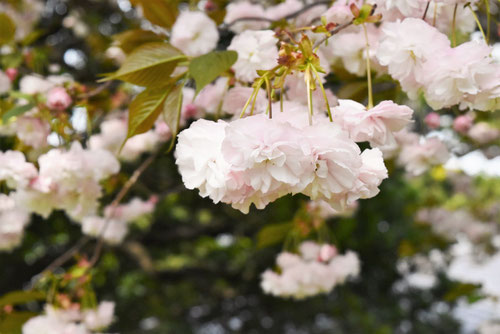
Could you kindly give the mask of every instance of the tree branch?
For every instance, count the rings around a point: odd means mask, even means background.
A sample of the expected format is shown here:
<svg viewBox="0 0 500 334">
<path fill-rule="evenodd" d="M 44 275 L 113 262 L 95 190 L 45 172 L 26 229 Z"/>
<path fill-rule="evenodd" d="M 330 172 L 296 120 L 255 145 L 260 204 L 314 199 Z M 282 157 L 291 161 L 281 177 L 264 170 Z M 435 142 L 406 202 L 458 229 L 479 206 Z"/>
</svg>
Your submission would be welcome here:
<svg viewBox="0 0 500 334">
<path fill-rule="evenodd" d="M 296 17 L 300 15 L 310 9 L 317 6 L 322 5 L 329 5 L 333 2 L 330 0 L 328 1 L 319 1 L 306 5 L 300 9 L 285 16 L 275 20 L 264 17 L 240 17 L 225 25 L 224 28 L 228 29 L 235 24 L 244 21 L 265 21 L 271 23 L 271 24 L 283 20 L 288 20 Z"/>
</svg>

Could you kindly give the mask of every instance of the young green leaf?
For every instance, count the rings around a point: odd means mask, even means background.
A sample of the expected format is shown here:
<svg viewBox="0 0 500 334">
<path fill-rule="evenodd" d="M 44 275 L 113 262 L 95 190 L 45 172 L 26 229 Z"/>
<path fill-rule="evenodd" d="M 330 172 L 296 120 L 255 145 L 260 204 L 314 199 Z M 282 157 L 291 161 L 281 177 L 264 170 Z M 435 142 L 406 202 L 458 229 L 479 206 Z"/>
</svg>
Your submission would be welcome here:
<svg viewBox="0 0 500 334">
<path fill-rule="evenodd" d="M 0 45 L 2 45 L 8 43 L 13 40 L 14 36 L 15 38 L 16 27 L 14 23 L 10 17 L 6 14 L 4 13 L 0 13 Z"/>
<path fill-rule="evenodd" d="M 236 51 L 215 51 L 192 59 L 189 66 L 189 72 L 191 76 L 195 81 L 196 85 L 196 94 L 204 87 L 215 79 L 220 75 L 231 68 L 231 67 L 236 61 L 238 56 Z"/>
<path fill-rule="evenodd" d="M 11 117 L 19 116 L 20 115 L 32 109 L 35 105 L 31 103 L 28 104 L 19 106 L 13 108 L 8 111 L 2 116 L 2 120 L 3 124 L 6 124 Z"/>
<path fill-rule="evenodd" d="M 114 35 L 113 39 L 116 45 L 120 47 L 127 55 L 139 47 L 145 44 L 155 42 L 161 42 L 165 40 L 165 38 L 151 31 L 144 30 L 140 29 L 135 29 L 131 30 L 128 30 L 122 33 Z"/>
<path fill-rule="evenodd" d="M 172 135 L 171 144 L 168 150 L 169 152 L 173 147 L 175 142 L 175 138 L 179 130 L 180 124 L 181 113 L 183 96 L 182 92 L 183 84 L 180 84 L 174 87 L 166 99 L 163 108 L 163 113 L 164 119 L 170 129 Z"/>
<path fill-rule="evenodd" d="M 148 88 L 136 96 L 136 97 L 131 103 L 129 107 L 129 111 L 128 128 L 127 139 L 135 135 L 149 131 L 160 114 L 162 110 L 162 105 L 172 89 L 171 87 L 164 87 L 160 88 Z"/>
<path fill-rule="evenodd" d="M 178 14 L 178 1 L 174 0 L 132 0 L 131 3 L 136 6 L 141 6 L 144 17 L 152 23 L 166 28 L 171 28 L 174 23 Z"/>
<path fill-rule="evenodd" d="M 163 86 L 168 82 L 170 74 L 172 73 L 179 62 L 185 60 L 186 56 L 182 54 L 179 50 L 167 43 L 156 42 L 145 44 L 138 48 L 128 56 L 124 63 L 119 70 L 100 81 L 105 81 L 114 79 L 118 79 L 141 86 Z"/>
</svg>

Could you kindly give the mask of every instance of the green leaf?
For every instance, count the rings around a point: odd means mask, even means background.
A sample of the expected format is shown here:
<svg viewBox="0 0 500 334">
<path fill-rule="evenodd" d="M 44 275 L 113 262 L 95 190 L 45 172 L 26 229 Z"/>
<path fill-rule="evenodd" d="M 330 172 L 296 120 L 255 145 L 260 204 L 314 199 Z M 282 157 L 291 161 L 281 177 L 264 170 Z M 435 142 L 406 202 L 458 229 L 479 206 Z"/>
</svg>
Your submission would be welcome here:
<svg viewBox="0 0 500 334">
<path fill-rule="evenodd" d="M 274 224 L 266 226 L 259 231 L 257 235 L 257 247 L 262 248 L 277 244 L 281 242 L 286 238 L 287 234 L 291 231 L 293 227 L 293 223 L 280 223 L 278 224 Z"/>
<path fill-rule="evenodd" d="M 189 65 L 189 73 L 196 83 L 196 94 L 204 87 L 215 79 L 220 75 L 231 68 L 231 67 L 236 61 L 238 56 L 236 51 L 216 51 L 194 58 Z"/>
<path fill-rule="evenodd" d="M 168 150 L 169 151 L 173 148 L 178 131 L 179 131 L 181 114 L 183 96 L 182 92 L 183 84 L 179 84 L 172 89 L 165 102 L 163 108 L 163 113 L 164 119 L 166 123 L 169 127 L 172 135 L 171 144 Z"/>
<path fill-rule="evenodd" d="M 16 312 L 8 314 L 0 315 L 0 334 L 22 334 L 22 327 L 29 319 L 38 315 L 37 313 L 31 312 Z"/>
<path fill-rule="evenodd" d="M 113 36 L 113 38 L 116 43 L 127 55 L 142 45 L 149 43 L 156 42 L 162 42 L 165 38 L 150 31 L 139 29 L 132 30 L 128 30 L 122 33 Z"/>
<path fill-rule="evenodd" d="M 136 97 L 131 103 L 129 107 L 128 128 L 127 139 L 135 135 L 149 131 L 160 114 L 162 110 L 162 105 L 172 89 L 169 87 L 162 87 L 160 88 L 148 88 L 136 96 Z"/>
<path fill-rule="evenodd" d="M 131 3 L 135 6 L 140 6 L 142 9 L 143 16 L 152 23 L 166 28 L 171 28 L 173 24 L 174 24 L 178 14 L 178 1 L 172 0 L 132 0 Z"/>
<path fill-rule="evenodd" d="M 46 295 L 41 292 L 37 291 L 28 291 L 20 290 L 18 291 L 14 291 L 6 294 L 0 297 L 0 309 L 6 305 L 13 305 L 22 304 L 33 301 L 40 300 L 44 300 Z"/>
<path fill-rule="evenodd" d="M 8 43 L 14 39 L 16 30 L 16 26 L 12 20 L 8 15 L 4 13 L 0 13 L 0 45 L 2 45 Z"/>
<path fill-rule="evenodd" d="M 11 117 L 15 117 L 20 115 L 26 112 L 31 110 L 35 105 L 31 103 L 28 104 L 19 106 L 13 108 L 8 111 L 2 116 L 2 120 L 3 124 L 6 124 Z"/>
<path fill-rule="evenodd" d="M 168 82 L 170 74 L 172 73 L 180 61 L 186 60 L 186 56 L 168 43 L 155 42 L 145 44 L 138 48 L 128 56 L 124 63 L 117 72 L 112 74 L 102 81 L 118 79 L 141 86 L 159 86 L 164 85 Z"/>
</svg>

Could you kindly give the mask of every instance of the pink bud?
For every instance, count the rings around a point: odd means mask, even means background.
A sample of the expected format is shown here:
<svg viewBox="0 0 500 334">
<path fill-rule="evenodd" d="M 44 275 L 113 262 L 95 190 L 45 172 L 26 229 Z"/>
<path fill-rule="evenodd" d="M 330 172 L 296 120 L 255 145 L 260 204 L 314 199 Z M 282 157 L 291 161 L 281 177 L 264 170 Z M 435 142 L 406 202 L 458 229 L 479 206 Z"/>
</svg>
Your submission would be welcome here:
<svg viewBox="0 0 500 334">
<path fill-rule="evenodd" d="M 184 111 L 183 116 L 185 119 L 195 118 L 197 114 L 197 108 L 195 104 L 191 103 L 189 103 L 184 107 Z"/>
<path fill-rule="evenodd" d="M 206 10 L 204 11 L 211 11 L 215 10 L 217 6 L 216 5 L 213 1 L 209 0 L 205 3 L 204 9 Z"/>
<path fill-rule="evenodd" d="M 328 244 L 325 244 L 321 246 L 320 251 L 318 256 L 319 260 L 319 261 L 326 262 L 333 258 L 336 254 L 337 256 L 337 251 L 336 247 Z"/>
<path fill-rule="evenodd" d="M 424 121 L 429 128 L 434 129 L 438 128 L 440 125 L 440 116 L 436 112 L 432 112 L 428 114 L 427 114 L 424 120 Z"/>
<path fill-rule="evenodd" d="M 66 109 L 71 105 L 72 101 L 71 97 L 69 95 L 66 90 L 62 87 L 54 87 L 48 92 L 47 97 L 47 106 L 51 109 L 62 111 Z"/>
<path fill-rule="evenodd" d="M 5 73 L 9 78 L 12 83 L 16 78 L 18 74 L 18 70 L 15 68 L 9 68 L 5 70 Z"/>
<path fill-rule="evenodd" d="M 454 119 L 453 126 L 454 130 L 462 134 L 465 134 L 471 128 L 473 123 L 473 119 L 469 116 L 465 115 L 461 115 Z"/>
</svg>

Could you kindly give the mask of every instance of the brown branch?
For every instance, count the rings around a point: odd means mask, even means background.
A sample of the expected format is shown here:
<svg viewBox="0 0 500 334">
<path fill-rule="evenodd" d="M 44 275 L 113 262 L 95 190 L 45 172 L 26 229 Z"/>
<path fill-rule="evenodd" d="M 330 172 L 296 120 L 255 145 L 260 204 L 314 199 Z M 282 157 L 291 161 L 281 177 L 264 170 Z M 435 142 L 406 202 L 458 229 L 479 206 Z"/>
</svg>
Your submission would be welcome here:
<svg viewBox="0 0 500 334">
<path fill-rule="evenodd" d="M 265 21 L 271 24 L 283 20 L 288 20 L 296 17 L 300 15 L 310 9 L 317 6 L 322 5 L 329 5 L 333 2 L 330 0 L 328 1 L 319 1 L 306 5 L 300 9 L 285 16 L 275 20 L 263 17 L 240 17 L 225 25 L 224 28 L 229 28 L 235 24 L 244 21 Z"/>
<path fill-rule="evenodd" d="M 93 90 L 87 93 L 84 93 L 77 96 L 78 99 L 87 99 L 91 97 L 95 96 L 99 94 L 103 91 L 109 88 L 109 87 L 112 83 L 112 81 L 107 81 Z"/>
<path fill-rule="evenodd" d="M 148 168 L 158 155 L 159 151 L 157 151 L 146 159 L 134 172 L 130 178 L 123 187 L 110 205 L 111 210 L 109 216 L 106 220 L 104 225 L 99 235 L 95 250 L 92 257 L 90 261 L 90 268 L 94 266 L 98 260 L 100 256 L 104 244 L 104 240 L 103 236 L 108 227 L 112 217 L 114 216 L 117 207 L 133 185 L 135 184 L 144 171 Z"/>
<path fill-rule="evenodd" d="M 71 259 L 74 255 L 75 254 L 91 240 L 88 236 L 82 236 L 75 245 L 70 248 L 52 262 L 39 274 L 36 276 L 40 276 L 43 274 L 47 272 L 52 272 L 57 268 L 61 266 Z"/>
<path fill-rule="evenodd" d="M 315 49 L 334 35 L 353 24 L 353 20 L 351 20 L 351 21 L 338 26 L 329 32 L 329 35 L 325 36 L 325 37 L 318 41 L 314 44 L 313 49 Z"/>
</svg>

